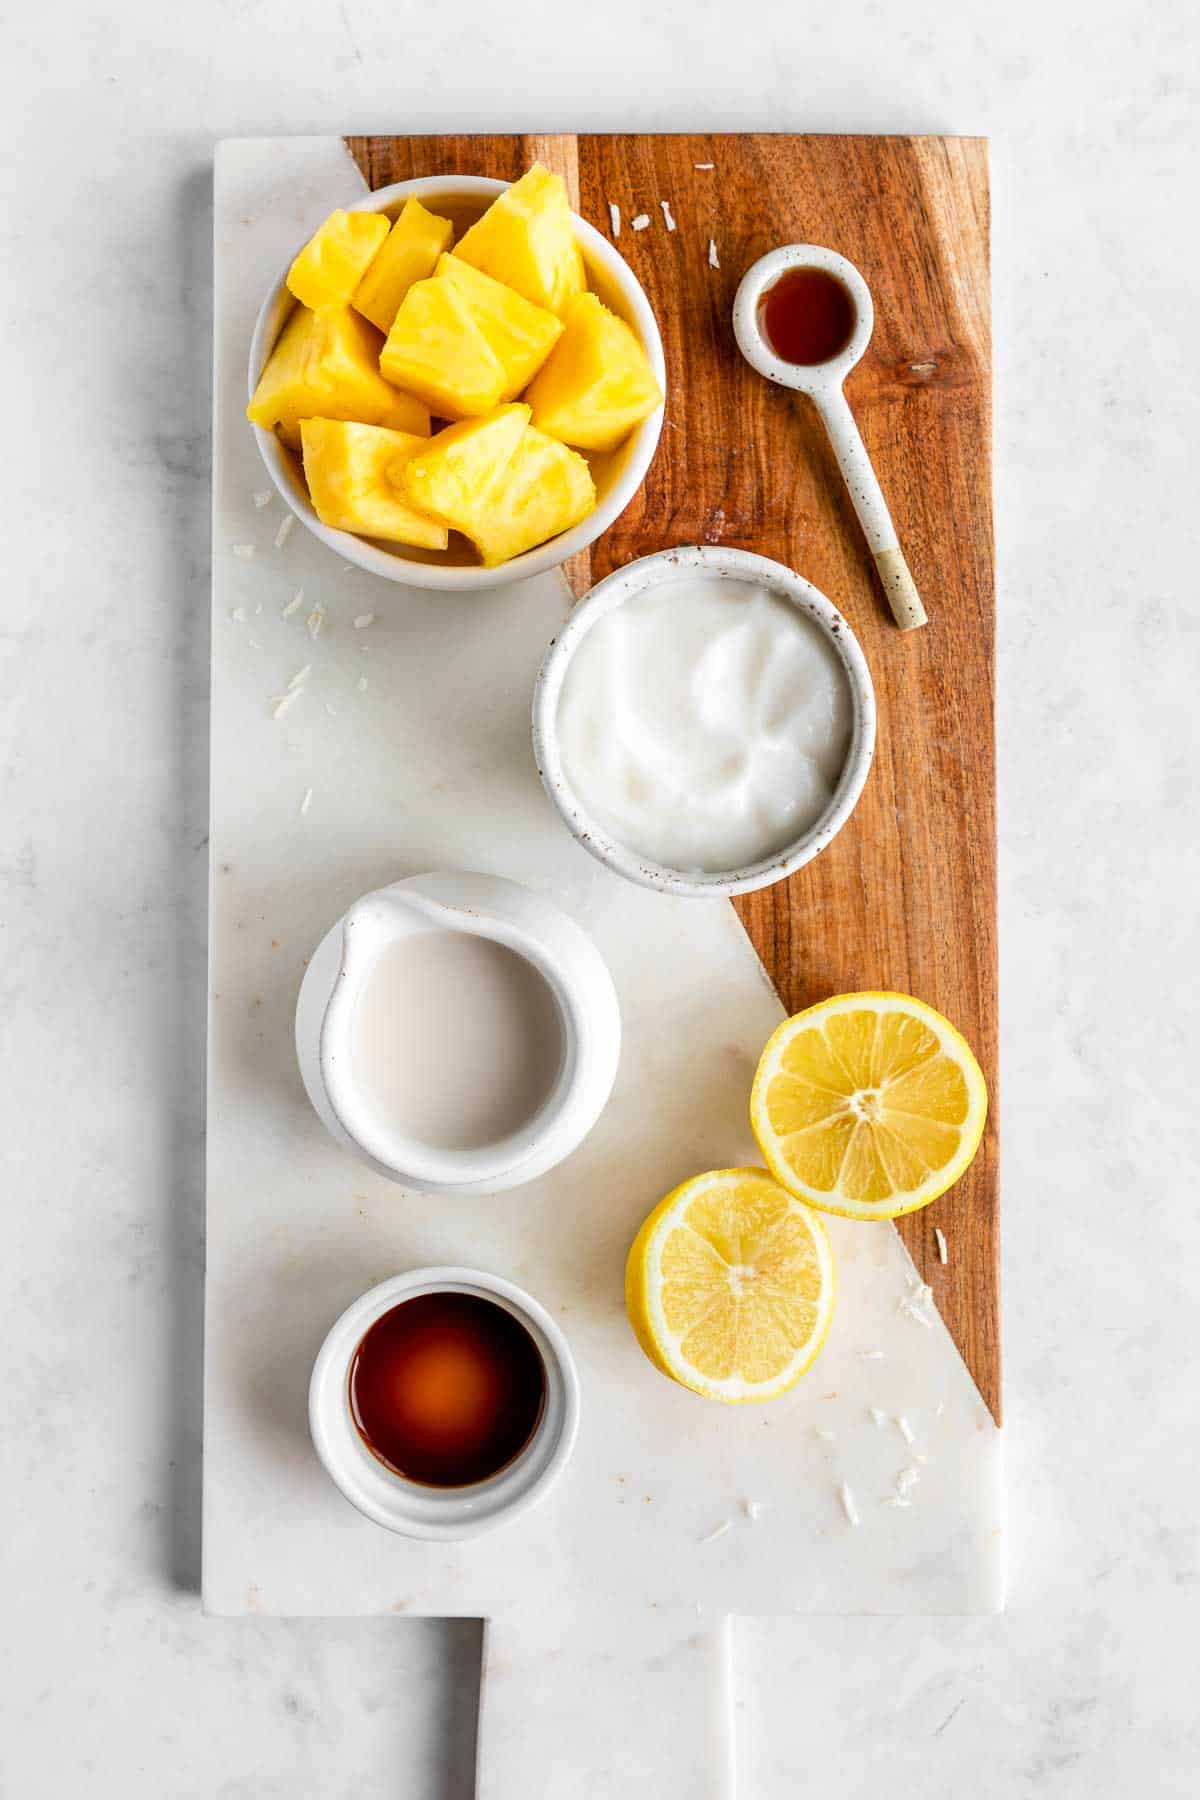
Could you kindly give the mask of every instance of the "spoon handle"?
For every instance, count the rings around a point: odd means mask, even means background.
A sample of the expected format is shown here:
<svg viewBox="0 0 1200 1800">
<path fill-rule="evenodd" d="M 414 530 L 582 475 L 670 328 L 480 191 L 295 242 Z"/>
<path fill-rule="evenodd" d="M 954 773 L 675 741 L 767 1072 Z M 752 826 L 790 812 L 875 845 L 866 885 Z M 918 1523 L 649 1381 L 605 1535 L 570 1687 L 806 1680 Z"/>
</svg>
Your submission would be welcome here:
<svg viewBox="0 0 1200 1800">
<path fill-rule="evenodd" d="M 843 390 L 839 387 L 813 394 L 873 557 L 896 623 L 903 632 L 926 624 L 927 616 L 898 542 L 897 534 L 877 478 Z"/>
</svg>

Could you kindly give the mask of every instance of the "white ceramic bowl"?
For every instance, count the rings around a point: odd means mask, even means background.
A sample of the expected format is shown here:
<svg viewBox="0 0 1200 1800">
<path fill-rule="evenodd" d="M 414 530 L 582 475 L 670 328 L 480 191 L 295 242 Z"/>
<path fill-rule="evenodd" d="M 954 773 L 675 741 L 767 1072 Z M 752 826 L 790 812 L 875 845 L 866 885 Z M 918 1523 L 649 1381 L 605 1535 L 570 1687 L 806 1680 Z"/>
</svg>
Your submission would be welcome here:
<svg viewBox="0 0 1200 1800">
<path fill-rule="evenodd" d="M 565 1336 L 542 1306 L 515 1285 L 487 1273 L 456 1267 L 421 1269 L 386 1280 L 354 1302 L 333 1325 L 316 1358 L 309 1388 L 309 1427 L 318 1456 L 339 1490 L 363 1515 L 388 1529 L 413 1538 L 447 1541 L 473 1537 L 519 1515 L 543 1497 L 565 1467 L 575 1442 L 580 1409 L 578 1376 Z M 546 1400 L 541 1419 L 528 1443 L 515 1460 L 489 1479 L 467 1487 L 439 1489 L 408 1481 L 375 1457 L 363 1441 L 351 1411 L 349 1373 L 356 1349 L 375 1322 L 401 1302 L 432 1292 L 465 1293 L 492 1301 L 517 1318 L 533 1338 L 546 1371 Z"/>
<path fill-rule="evenodd" d="M 620 1049 L 620 1013 L 614 985 L 600 953 L 579 925 L 543 896 L 503 877 L 455 870 L 413 876 L 364 896 L 327 932 L 308 963 L 298 996 L 295 1027 L 298 1063 L 311 1104 L 334 1138 L 387 1178 L 432 1194 L 494 1193 L 526 1183 L 557 1165 L 579 1145 L 601 1115 L 615 1081 Z M 448 1150 L 405 1137 L 379 1117 L 356 1088 L 351 1047 L 354 1012 L 378 954 L 402 935 L 440 930 L 471 933 L 501 943 L 525 959 L 544 980 L 554 999 L 562 1030 L 563 1054 L 557 1079 L 539 1110 L 511 1137 L 473 1149 Z"/>
<path fill-rule="evenodd" d="M 852 812 L 866 780 L 874 752 L 876 713 L 873 685 L 862 650 L 843 616 L 820 591 L 798 574 L 772 560 L 734 548 L 691 546 L 657 552 L 618 569 L 599 583 L 576 608 L 549 649 L 536 682 L 533 706 L 533 739 L 536 762 L 545 787 L 569 830 L 588 852 L 630 880 L 666 893 L 695 897 L 738 894 L 771 885 L 808 863 L 828 845 Z M 580 800 L 565 772 L 558 739 L 557 716 L 562 687 L 570 660 L 587 632 L 603 617 L 630 598 L 690 570 L 718 578 L 760 583 L 790 602 L 824 632 L 837 653 L 847 678 L 853 709 L 851 741 L 842 773 L 826 810 L 804 834 L 788 846 L 755 864 L 716 873 L 683 872 L 653 862 L 611 837 Z"/>
<path fill-rule="evenodd" d="M 386 579 L 420 587 L 460 591 L 480 590 L 532 576 L 557 566 L 590 545 L 624 511 L 639 488 L 653 457 L 662 428 L 663 408 L 659 407 L 609 456 L 591 459 L 599 499 L 595 510 L 572 529 L 494 569 L 473 562 L 448 562 L 441 553 L 386 545 L 322 525 L 309 500 L 298 455 L 288 450 L 273 433 L 253 426 L 264 463 L 282 498 L 304 525 L 343 559 Z M 666 377 L 661 336 L 645 293 L 620 253 L 593 227 L 575 214 L 575 225 L 591 288 L 636 331 L 664 393 Z M 509 183 L 489 178 L 457 176 L 417 178 L 380 189 L 347 208 L 397 216 L 407 199 L 414 196 L 433 211 L 456 213 L 460 220 L 479 215 Z M 265 363 L 295 303 L 285 284 L 290 260 L 263 300 L 250 345 L 248 398 L 252 396 Z"/>
</svg>

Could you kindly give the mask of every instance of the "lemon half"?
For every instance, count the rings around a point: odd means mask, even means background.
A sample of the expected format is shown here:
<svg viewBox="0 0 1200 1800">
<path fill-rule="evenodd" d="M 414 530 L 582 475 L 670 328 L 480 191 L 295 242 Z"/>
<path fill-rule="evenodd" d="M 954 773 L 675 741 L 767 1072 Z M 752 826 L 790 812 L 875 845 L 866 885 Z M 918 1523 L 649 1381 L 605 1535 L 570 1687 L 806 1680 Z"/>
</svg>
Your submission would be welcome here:
<svg viewBox="0 0 1200 1800">
<path fill-rule="evenodd" d="M 835 1279 L 832 1252 L 822 1222 L 761 1169 L 743 1168 L 703 1173 L 671 1191 L 647 1218 L 631 1248 L 626 1267 L 626 1303 L 630 1322 L 645 1354 L 663 1373 L 699 1394 L 731 1404 L 771 1399 L 791 1387 L 816 1358 L 828 1330 L 834 1305 Z"/>
<path fill-rule="evenodd" d="M 957 1181 L 973 1159 L 983 1134 L 988 1102 L 984 1076 L 966 1041 L 943 1016 L 919 1000 L 899 993 L 865 992 L 835 996 L 785 1021 L 768 1041 L 758 1066 L 751 1094 L 751 1124 L 770 1170 L 789 1191 L 818 1209 L 855 1218 L 888 1219 L 923 1207 Z"/>
</svg>

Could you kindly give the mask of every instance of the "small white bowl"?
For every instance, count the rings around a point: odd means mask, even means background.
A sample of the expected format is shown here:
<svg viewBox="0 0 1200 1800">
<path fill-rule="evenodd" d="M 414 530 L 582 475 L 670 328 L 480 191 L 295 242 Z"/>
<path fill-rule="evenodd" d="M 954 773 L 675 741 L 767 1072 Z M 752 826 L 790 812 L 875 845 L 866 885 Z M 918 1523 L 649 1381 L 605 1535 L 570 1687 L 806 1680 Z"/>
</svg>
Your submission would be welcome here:
<svg viewBox="0 0 1200 1800">
<path fill-rule="evenodd" d="M 334 1324 L 316 1357 L 309 1389 L 309 1422 L 313 1444 L 324 1467 L 343 1495 L 366 1517 L 394 1532 L 420 1539 L 450 1541 L 473 1537 L 519 1515 L 544 1497 L 570 1458 L 578 1429 L 580 1406 L 578 1375 L 565 1336 L 542 1306 L 516 1286 L 491 1274 L 458 1267 L 420 1269 L 388 1279 L 357 1299 Z M 541 1357 L 546 1375 L 546 1396 L 542 1416 L 530 1440 L 514 1461 L 483 1482 L 460 1488 L 437 1488 L 409 1481 L 381 1462 L 364 1443 L 351 1410 L 349 1379 L 354 1354 L 370 1327 L 401 1302 L 432 1292 L 463 1293 L 493 1302 L 515 1317 L 529 1333 Z"/>
<path fill-rule="evenodd" d="M 499 1192 L 531 1181 L 568 1157 L 594 1126 L 609 1098 L 618 1067 L 621 1035 L 619 1006 L 612 978 L 597 948 L 578 924 L 542 895 L 496 875 L 448 870 L 409 877 L 361 898 L 325 935 L 307 964 L 297 1002 L 295 1032 L 299 1069 L 313 1108 L 333 1137 L 386 1178 L 428 1193 L 462 1195 Z M 469 1149 L 452 1150 L 409 1139 L 378 1115 L 357 1087 L 351 1051 L 354 1016 L 361 993 L 380 953 L 403 936 L 434 931 L 466 933 L 496 941 L 522 957 L 544 980 L 553 998 L 562 1030 L 562 1060 L 558 1075 L 542 1106 L 517 1132 L 501 1141 Z"/>
<path fill-rule="evenodd" d="M 846 620 L 820 591 L 798 574 L 773 560 L 731 547 L 687 546 L 655 553 L 617 569 L 589 592 L 549 648 L 535 684 L 532 727 L 535 758 L 544 786 L 571 833 L 589 853 L 630 880 L 666 893 L 692 897 L 734 895 L 766 887 L 792 874 L 822 852 L 852 813 L 866 780 L 875 748 L 876 712 L 873 685 L 863 653 Z M 847 678 L 853 710 L 851 740 L 839 781 L 824 813 L 803 835 L 782 850 L 752 865 L 714 873 L 685 872 L 654 863 L 613 838 L 583 805 L 565 773 L 558 740 L 557 717 L 563 683 L 570 660 L 587 632 L 604 616 L 634 596 L 691 570 L 716 578 L 757 582 L 787 601 L 820 627 L 837 653 Z"/>
<path fill-rule="evenodd" d="M 507 584 L 553 569 L 593 543 L 623 512 L 639 489 L 654 455 L 662 428 L 663 406 L 658 407 L 612 455 L 591 460 L 598 498 L 596 509 L 571 530 L 495 568 L 440 560 L 440 553 L 383 544 L 321 524 L 308 497 L 299 456 L 286 448 L 274 433 L 252 426 L 265 466 L 283 499 L 305 526 L 343 559 L 386 579 L 428 589 L 471 591 Z M 644 291 L 622 256 L 595 228 L 575 214 L 575 227 L 591 287 L 609 307 L 629 323 L 643 345 L 662 391 L 666 390 L 665 363 L 659 329 Z M 477 217 L 510 183 L 488 178 L 451 175 L 415 179 L 385 187 L 363 198 L 346 210 L 381 212 L 394 220 L 408 198 L 415 197 L 430 209 L 471 210 Z M 290 258 L 259 310 L 250 349 L 247 398 L 252 397 L 263 369 L 295 301 L 285 285 Z"/>
</svg>

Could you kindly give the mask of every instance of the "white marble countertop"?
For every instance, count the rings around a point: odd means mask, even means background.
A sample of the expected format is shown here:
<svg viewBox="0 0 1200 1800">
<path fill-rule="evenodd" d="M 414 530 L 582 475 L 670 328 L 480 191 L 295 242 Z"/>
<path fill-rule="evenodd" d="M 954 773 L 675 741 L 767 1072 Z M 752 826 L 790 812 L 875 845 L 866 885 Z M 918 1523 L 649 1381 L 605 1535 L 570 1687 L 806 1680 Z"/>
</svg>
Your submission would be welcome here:
<svg viewBox="0 0 1200 1800">
<path fill-rule="evenodd" d="M 208 595 L 210 168 L 217 137 L 263 132 L 490 127 L 961 130 L 996 140 L 1001 838 L 1010 1609 L 1001 1619 L 784 1621 L 738 1627 L 744 1793 L 779 1800 L 808 1784 L 856 1800 L 894 1786 L 937 1800 L 969 1783 L 978 1799 L 1189 1797 L 1200 1782 L 1193 1667 L 1200 1652 L 1196 1298 L 1200 1221 L 1183 1120 L 1196 1114 L 1197 663 L 1193 317 L 1200 252 L 1180 222 L 1198 190 L 1199 30 L 1184 14 L 1101 0 L 1085 14 L 1033 4 L 868 8 L 778 7 L 745 21 L 730 5 L 580 8 L 462 6 L 454 16 L 357 0 L 108 10 L 49 0 L 8 25 L 0 85 L 0 318 L 8 449 L 2 490 L 9 591 L 0 622 L 0 1032 L 7 1243 L 0 1278 L 7 1358 L 0 1421 L 0 1793 L 17 1797 L 370 1795 L 461 1800 L 470 1793 L 479 1632 L 471 1623 L 205 1621 L 197 1603 Z"/>
</svg>

